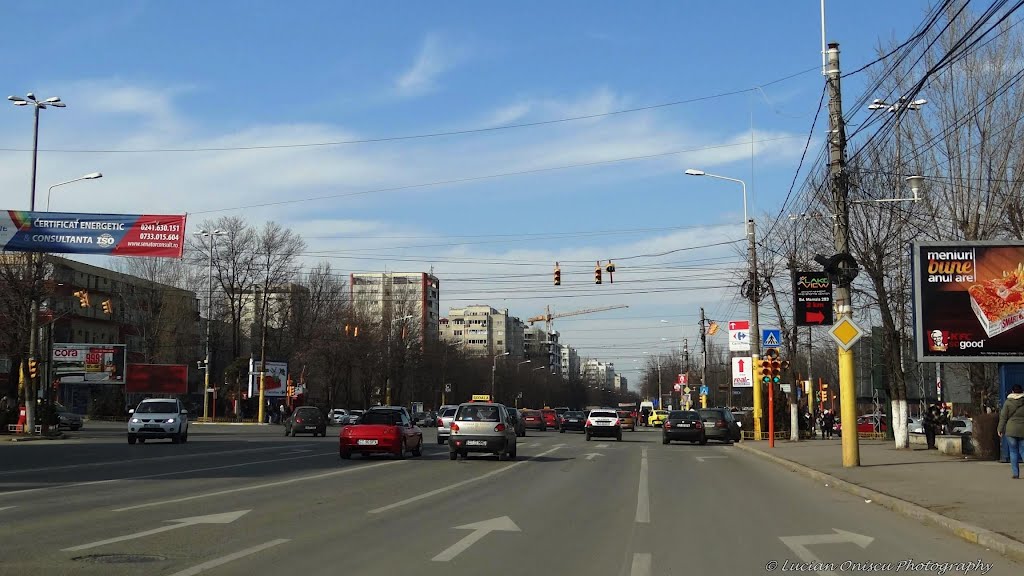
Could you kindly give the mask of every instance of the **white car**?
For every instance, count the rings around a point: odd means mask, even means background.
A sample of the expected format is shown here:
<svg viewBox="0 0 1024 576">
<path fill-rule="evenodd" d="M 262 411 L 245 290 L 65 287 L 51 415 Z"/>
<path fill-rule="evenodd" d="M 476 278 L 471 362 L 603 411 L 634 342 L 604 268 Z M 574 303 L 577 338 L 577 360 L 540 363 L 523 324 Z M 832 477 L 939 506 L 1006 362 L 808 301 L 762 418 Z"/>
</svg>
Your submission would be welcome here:
<svg viewBox="0 0 1024 576">
<path fill-rule="evenodd" d="M 444 406 L 438 411 L 437 426 L 437 443 L 440 445 L 446 444 L 450 435 L 450 430 L 451 424 L 455 417 L 456 413 L 458 407 L 448 406 Z"/>
<path fill-rule="evenodd" d="M 950 433 L 953 434 L 973 433 L 973 421 L 969 418 L 952 418 L 949 422 Z"/>
<path fill-rule="evenodd" d="M 908 431 L 911 433 L 917 433 L 919 434 L 924 433 L 923 426 L 923 418 L 917 417 L 908 417 Z"/>
<path fill-rule="evenodd" d="M 347 423 L 349 415 L 348 411 L 344 409 L 332 409 L 328 416 L 328 422 L 333 425 L 338 425 L 343 423 Z"/>
<path fill-rule="evenodd" d="M 188 412 L 184 405 L 177 399 L 146 399 L 141 402 L 136 409 L 129 410 L 130 417 L 128 424 L 127 439 L 129 444 L 144 443 L 146 439 L 169 439 L 175 444 L 187 442 L 188 426 Z"/>
</svg>

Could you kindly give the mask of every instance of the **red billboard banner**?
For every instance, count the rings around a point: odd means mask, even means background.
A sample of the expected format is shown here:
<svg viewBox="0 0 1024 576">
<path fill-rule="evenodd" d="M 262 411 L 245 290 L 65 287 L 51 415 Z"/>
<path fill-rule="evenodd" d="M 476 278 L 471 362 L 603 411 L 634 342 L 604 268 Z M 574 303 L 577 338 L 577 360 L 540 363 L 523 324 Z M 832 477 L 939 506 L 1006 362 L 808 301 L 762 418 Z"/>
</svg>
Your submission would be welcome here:
<svg viewBox="0 0 1024 576">
<path fill-rule="evenodd" d="M 187 394 L 187 387 L 188 371 L 186 365 L 128 364 L 127 373 L 126 393 L 177 394 Z"/>
</svg>

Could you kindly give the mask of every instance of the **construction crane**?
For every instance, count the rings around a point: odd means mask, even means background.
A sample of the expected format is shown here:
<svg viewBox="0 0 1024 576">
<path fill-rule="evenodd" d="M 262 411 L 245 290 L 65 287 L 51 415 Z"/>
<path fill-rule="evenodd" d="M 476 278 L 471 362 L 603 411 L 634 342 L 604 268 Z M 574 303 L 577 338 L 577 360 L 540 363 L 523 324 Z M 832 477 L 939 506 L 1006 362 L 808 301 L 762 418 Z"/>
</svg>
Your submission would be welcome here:
<svg viewBox="0 0 1024 576">
<path fill-rule="evenodd" d="M 607 306 L 552 314 L 549 306 L 546 307 L 546 313 L 541 315 L 535 316 L 528 319 L 528 321 L 531 325 L 540 321 L 544 321 L 546 331 L 550 338 L 553 328 L 553 319 L 593 313 L 598 312 L 624 308 L 628 308 L 627 304 Z"/>
</svg>

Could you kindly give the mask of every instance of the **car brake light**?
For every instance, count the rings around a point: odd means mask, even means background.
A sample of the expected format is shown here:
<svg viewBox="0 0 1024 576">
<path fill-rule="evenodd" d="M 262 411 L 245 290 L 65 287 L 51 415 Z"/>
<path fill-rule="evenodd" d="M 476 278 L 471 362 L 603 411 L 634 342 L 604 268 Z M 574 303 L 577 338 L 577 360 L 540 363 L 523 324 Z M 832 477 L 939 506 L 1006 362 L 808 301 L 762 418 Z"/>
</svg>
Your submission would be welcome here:
<svg viewBox="0 0 1024 576">
<path fill-rule="evenodd" d="M 695 423 L 695 427 L 699 429 L 703 427 L 702 423 L 700 421 L 696 421 Z"/>
<path fill-rule="evenodd" d="M 671 423 L 667 421 L 664 424 L 664 428 L 667 429 L 671 428 Z"/>
<path fill-rule="evenodd" d="M 617 418 L 614 423 L 613 426 L 620 426 L 620 420 Z"/>
<path fill-rule="evenodd" d="M 585 425 L 588 427 L 590 427 L 593 425 L 591 420 L 588 418 Z"/>
<path fill-rule="evenodd" d="M 301 418 L 297 418 L 295 419 L 296 423 L 301 423 L 302 421 L 302 419 Z"/>
<path fill-rule="evenodd" d="M 450 431 L 453 432 L 458 432 L 459 430 L 459 426 L 453 421 L 450 425 Z"/>
<path fill-rule="evenodd" d="M 503 423 L 499 423 L 496 427 L 495 425 L 494 431 L 499 432 L 504 432 L 505 430 L 505 426 Z"/>
</svg>

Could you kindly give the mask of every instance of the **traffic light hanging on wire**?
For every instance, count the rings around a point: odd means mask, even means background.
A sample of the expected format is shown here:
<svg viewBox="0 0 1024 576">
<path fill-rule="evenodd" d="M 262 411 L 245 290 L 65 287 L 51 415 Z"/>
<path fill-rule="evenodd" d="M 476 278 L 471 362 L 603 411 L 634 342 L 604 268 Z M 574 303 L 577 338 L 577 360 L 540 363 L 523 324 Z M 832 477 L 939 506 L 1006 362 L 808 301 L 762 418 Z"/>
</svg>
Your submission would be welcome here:
<svg viewBox="0 0 1024 576">
<path fill-rule="evenodd" d="M 87 290 L 78 290 L 72 294 L 79 299 L 81 308 L 88 308 L 90 305 L 89 296 Z"/>
<path fill-rule="evenodd" d="M 610 284 L 613 283 L 613 274 L 616 270 L 615 266 L 610 259 L 605 267 L 605 270 L 608 274 Z"/>
<path fill-rule="evenodd" d="M 112 315 L 113 311 L 113 307 L 111 299 L 107 299 L 102 302 L 102 309 L 104 313 L 108 315 Z"/>
<path fill-rule="evenodd" d="M 561 273 L 560 268 L 558 262 L 556 262 L 553 274 L 553 278 L 554 286 L 561 286 Z"/>
<path fill-rule="evenodd" d="M 602 269 L 599 261 L 598 260 L 594 272 L 595 284 L 602 284 Z"/>
</svg>

